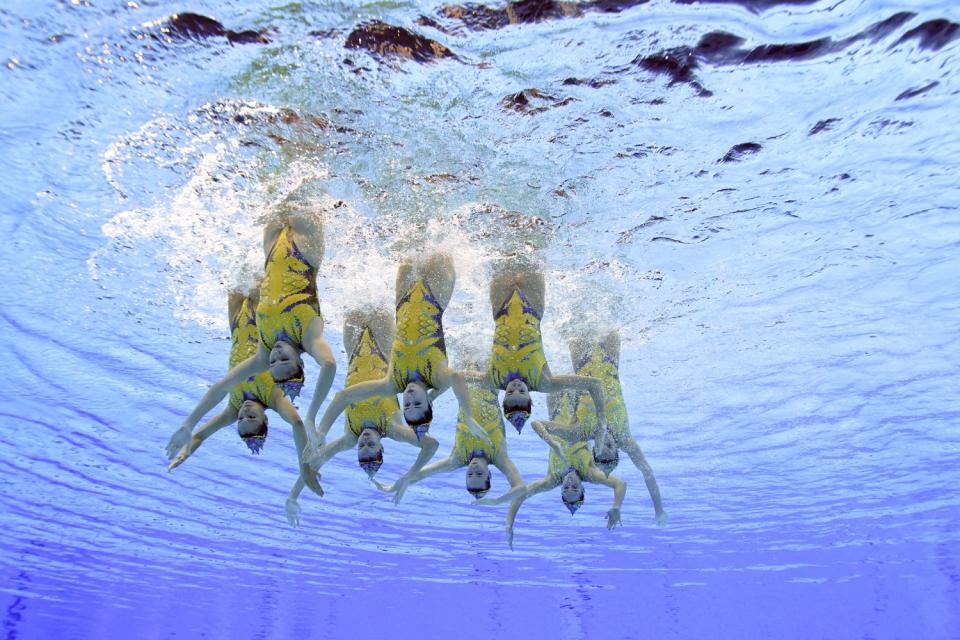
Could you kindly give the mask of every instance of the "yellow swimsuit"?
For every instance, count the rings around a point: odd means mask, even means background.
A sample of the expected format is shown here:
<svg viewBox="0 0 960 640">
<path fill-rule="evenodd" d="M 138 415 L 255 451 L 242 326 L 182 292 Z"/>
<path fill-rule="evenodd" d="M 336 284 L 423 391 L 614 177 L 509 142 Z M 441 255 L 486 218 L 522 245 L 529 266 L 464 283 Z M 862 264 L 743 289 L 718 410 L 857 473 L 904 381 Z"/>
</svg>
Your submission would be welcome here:
<svg viewBox="0 0 960 640">
<path fill-rule="evenodd" d="M 231 368 L 255 354 L 258 347 L 259 340 L 254 307 L 249 299 L 245 299 L 235 317 L 230 318 L 231 334 L 231 348 L 229 364 Z M 230 406 L 238 412 L 243 401 L 248 399 L 255 400 L 266 406 L 271 406 L 271 398 L 274 386 L 274 382 L 269 372 L 262 372 L 235 386 L 230 392 L 229 398 Z"/>
<path fill-rule="evenodd" d="M 265 263 L 266 276 L 261 284 L 260 301 L 257 310 L 257 323 L 262 343 L 267 350 L 271 350 L 277 340 L 284 340 L 302 349 L 304 332 L 315 317 L 322 319 L 316 287 L 316 270 L 304 257 L 292 239 L 290 227 L 285 225 L 271 249 Z"/>
<path fill-rule="evenodd" d="M 494 385 L 503 390 L 512 379 L 519 379 L 525 382 L 530 391 L 538 390 L 546 360 L 543 348 L 540 326 L 540 318 L 518 288 L 514 290 L 495 315 L 495 330 L 489 376 Z"/>
<path fill-rule="evenodd" d="M 381 379 L 387 375 L 388 362 L 379 349 L 368 327 L 363 327 L 360 337 L 350 357 L 345 384 L 346 388 L 361 382 Z M 386 435 L 388 425 L 394 413 L 400 409 L 395 395 L 375 396 L 359 402 L 350 404 L 345 411 L 348 430 L 358 437 L 363 429 L 369 427 L 377 429 L 382 435 Z"/>
<path fill-rule="evenodd" d="M 559 481 L 567 472 L 572 467 L 580 474 L 581 478 L 586 478 L 587 471 L 593 464 L 593 456 L 586 441 L 578 441 L 564 447 L 564 451 L 570 462 L 569 464 L 560 458 L 551 448 L 547 474 L 548 475 Z"/>
<path fill-rule="evenodd" d="M 479 439 L 470 432 L 466 424 L 466 418 L 462 410 L 458 415 L 455 438 L 452 455 L 465 465 L 474 457 L 481 455 L 491 462 L 495 460 L 503 445 L 505 433 L 497 392 L 489 389 L 485 389 L 471 385 L 469 389 L 471 410 L 473 418 L 484 430 L 489 436 L 492 444 Z"/>
<path fill-rule="evenodd" d="M 435 388 L 433 378 L 435 371 L 446 363 L 446 358 L 442 321 L 443 310 L 422 278 L 418 278 L 397 306 L 396 313 L 396 332 L 392 350 L 391 364 L 392 364 L 391 376 L 397 393 L 402 392 L 410 381 L 420 381 L 430 388 Z"/>
<path fill-rule="evenodd" d="M 581 361 L 575 364 L 577 375 L 596 377 L 601 381 L 605 410 L 609 432 L 617 437 L 628 432 L 627 413 L 618 374 L 618 364 L 604 349 L 602 343 L 593 343 L 589 353 Z M 582 434 L 592 435 L 597 426 L 596 410 L 591 396 L 585 392 L 577 400 L 576 415 Z"/>
</svg>

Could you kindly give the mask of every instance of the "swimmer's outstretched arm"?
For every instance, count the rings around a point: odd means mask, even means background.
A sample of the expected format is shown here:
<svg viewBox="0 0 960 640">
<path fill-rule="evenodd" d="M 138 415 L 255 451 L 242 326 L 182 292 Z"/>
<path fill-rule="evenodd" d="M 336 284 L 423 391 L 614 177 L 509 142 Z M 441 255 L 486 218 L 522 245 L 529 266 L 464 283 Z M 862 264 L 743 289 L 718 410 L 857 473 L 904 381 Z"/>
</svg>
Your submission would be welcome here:
<svg viewBox="0 0 960 640">
<path fill-rule="evenodd" d="M 659 488 L 655 477 L 652 468 L 647 461 L 640 447 L 632 437 L 628 437 L 621 446 L 644 476 L 645 483 L 654 505 L 656 522 L 657 526 L 665 526 L 668 520 L 668 516 L 663 507 Z"/>
<path fill-rule="evenodd" d="M 168 467 L 168 471 L 171 471 L 185 461 L 191 454 L 197 450 L 204 441 L 218 431 L 236 421 L 237 417 L 236 411 L 229 406 L 202 425 L 200 429 L 192 435 L 191 444 L 183 446 Z"/>
<path fill-rule="evenodd" d="M 525 491 L 515 499 L 511 504 L 508 511 L 506 521 L 506 535 L 508 544 L 511 550 L 513 549 L 513 526 L 520 507 L 526 499 L 538 493 L 549 491 L 560 484 L 553 476 L 547 476 L 527 485 Z"/>
<path fill-rule="evenodd" d="M 460 411 L 466 418 L 465 424 L 472 435 L 492 444 L 489 436 L 483 428 L 477 423 L 473 417 L 470 402 L 469 392 L 463 374 L 446 366 L 435 374 L 435 382 L 439 383 L 438 387 L 441 391 L 451 388 L 458 401 Z"/>
<path fill-rule="evenodd" d="M 614 502 L 612 507 L 607 513 L 607 525 L 608 529 L 612 529 L 619 524 L 621 524 L 620 515 L 620 510 L 626 489 L 626 483 L 614 476 L 605 476 L 599 469 L 591 466 L 587 471 L 583 479 L 589 482 L 600 484 L 613 488 L 614 492 Z"/>
<path fill-rule="evenodd" d="M 323 491 L 315 470 L 311 469 L 309 465 L 299 462 L 308 446 L 308 442 L 303 422 L 293 404 L 279 389 L 275 388 L 275 392 L 272 398 L 274 410 L 287 422 L 291 425 L 298 457 L 298 465 L 301 478 L 306 486 L 318 495 L 323 496 Z"/>
<path fill-rule="evenodd" d="M 407 443 L 420 448 L 420 452 L 411 468 L 396 481 L 392 486 L 394 494 L 394 503 L 398 504 L 415 476 L 419 473 L 436 452 L 439 445 L 438 440 L 425 434 L 419 442 L 412 428 L 405 424 L 402 417 L 402 412 L 397 411 L 393 414 L 391 422 L 387 429 L 387 436 L 395 440 Z"/>
<path fill-rule="evenodd" d="M 604 406 L 602 385 L 600 380 L 594 377 L 569 374 L 554 375 L 549 371 L 549 366 L 545 366 L 543 370 L 543 377 L 538 390 L 546 393 L 557 392 L 567 389 L 571 389 L 583 392 L 589 392 L 595 406 L 600 428 L 605 430 L 606 426 L 605 404 Z"/>
<path fill-rule="evenodd" d="M 317 435 L 319 446 L 323 445 L 326 436 L 335 420 L 340 416 L 349 404 L 363 400 L 376 395 L 393 395 L 395 392 L 392 381 L 388 377 L 382 379 L 362 382 L 346 388 L 336 393 L 326 410 L 317 426 Z M 315 469 L 319 453 L 316 448 L 306 451 L 302 462 L 311 464 Z"/>
<path fill-rule="evenodd" d="M 576 436 L 565 430 L 560 437 L 551 433 L 548 429 L 548 424 L 557 424 L 555 423 L 547 423 L 537 420 L 532 422 L 532 426 L 537 435 L 562 459 L 569 463 L 565 450 L 564 442 L 560 438 L 565 438 L 569 442 L 576 442 Z"/>
<path fill-rule="evenodd" d="M 261 343 L 257 349 L 257 353 L 236 365 L 222 379 L 211 386 L 190 414 L 186 417 L 181 425 L 174 433 L 168 442 L 166 449 L 167 456 L 171 459 L 186 445 L 190 442 L 192 429 L 202 417 L 215 407 L 229 392 L 234 386 L 249 377 L 267 369 L 269 365 L 269 354 Z"/>
<path fill-rule="evenodd" d="M 448 472 L 458 469 L 464 465 L 451 455 L 447 458 L 424 466 L 420 471 L 413 475 L 407 485 L 407 487 L 437 473 Z M 397 484 L 385 485 L 374 479 L 371 481 L 382 491 L 389 493 L 397 491 Z"/>
<path fill-rule="evenodd" d="M 505 493 L 498 497 L 492 498 L 483 498 L 475 501 L 473 504 L 478 505 L 495 505 L 510 501 L 524 494 L 527 488 L 522 479 L 520 472 L 505 451 L 501 451 L 492 463 L 496 467 L 505 475 L 509 482 L 511 488 Z"/>
<path fill-rule="evenodd" d="M 307 434 L 312 446 L 320 446 L 317 441 L 315 428 L 316 416 L 332 385 L 336 371 L 336 361 L 329 343 L 325 339 L 322 334 L 323 320 L 316 318 L 309 323 L 304 340 L 305 349 L 321 367 L 316 383 L 313 396 L 306 415 Z"/>
<path fill-rule="evenodd" d="M 305 486 L 302 476 L 298 478 L 290 491 L 286 500 L 285 509 L 288 521 L 294 527 L 299 526 L 299 518 L 301 511 L 298 501 L 299 496 Z M 322 451 L 319 462 L 321 466 L 340 453 L 353 447 L 358 439 L 351 433 L 345 433 L 333 441 Z M 305 467 L 309 471 L 309 466 L 300 462 L 301 475 Z"/>
</svg>

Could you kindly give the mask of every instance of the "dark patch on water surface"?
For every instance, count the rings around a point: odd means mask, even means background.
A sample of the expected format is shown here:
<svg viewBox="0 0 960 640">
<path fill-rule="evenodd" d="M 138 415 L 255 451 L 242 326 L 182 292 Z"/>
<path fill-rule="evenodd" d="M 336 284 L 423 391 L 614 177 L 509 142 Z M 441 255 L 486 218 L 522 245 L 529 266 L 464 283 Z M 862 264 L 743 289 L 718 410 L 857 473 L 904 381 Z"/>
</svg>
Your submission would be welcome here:
<svg viewBox="0 0 960 640">
<path fill-rule="evenodd" d="M 568 77 L 562 81 L 562 84 L 566 86 L 588 86 L 592 88 L 600 88 L 615 83 L 616 81 L 612 79 L 607 80 L 593 79 L 581 79 L 572 77 Z"/>
<path fill-rule="evenodd" d="M 182 13 L 173 15 L 160 25 L 159 29 L 162 36 L 169 41 L 184 40 L 202 40 L 214 37 L 223 37 L 233 44 L 245 44 L 249 43 L 268 44 L 270 41 L 263 32 L 251 30 L 237 31 L 226 29 L 222 23 L 210 17 L 192 13 Z"/>
<path fill-rule="evenodd" d="M 760 144 L 752 142 L 736 144 L 728 151 L 720 161 L 724 163 L 733 162 L 738 162 L 744 159 L 746 156 L 758 153 L 763 148 Z"/>
<path fill-rule="evenodd" d="M 550 0 L 517 0 L 498 6 L 472 3 L 444 5 L 437 12 L 443 18 L 458 21 L 471 30 L 477 31 L 501 29 L 511 25 L 537 23 L 554 20 L 579 17 L 589 12 L 614 14 L 647 4 L 651 0 L 596 0 L 579 2 Z M 677 4 L 709 3 L 726 4 L 737 4 L 757 13 L 779 5 L 795 5 L 812 4 L 819 0 L 672 0 Z M 443 30 L 438 24 L 428 25 Z"/>
<path fill-rule="evenodd" d="M 696 89 L 701 97 L 709 97 L 713 94 L 701 85 L 696 79 L 694 72 L 699 66 L 695 52 L 688 47 L 679 47 L 654 54 L 635 58 L 632 63 L 640 68 L 653 73 L 669 76 L 671 80 L 670 84 L 684 83 L 689 84 Z"/>
<path fill-rule="evenodd" d="M 582 15 L 584 6 L 574 2 L 558 2 L 554 0 L 519 0 L 507 3 L 503 8 L 494 8 L 489 6 L 470 3 L 462 5 L 442 5 L 438 11 L 441 17 L 460 21 L 469 29 L 476 31 L 500 29 L 513 24 L 536 23 L 568 17 L 576 17 Z"/>
<path fill-rule="evenodd" d="M 564 106 L 571 103 L 574 99 L 570 97 L 559 99 L 551 95 L 543 93 L 533 87 L 507 96 L 501 100 L 501 105 L 507 109 L 530 115 L 540 113 L 548 109 L 556 107 Z"/>
<path fill-rule="evenodd" d="M 939 81 L 935 81 L 924 86 L 905 91 L 896 97 L 895 101 L 903 100 L 912 98 L 922 94 L 934 88 L 940 84 Z"/>
<path fill-rule="evenodd" d="M 918 39 L 920 48 L 937 51 L 959 36 L 960 26 L 943 18 L 925 22 L 915 28 L 908 31 L 896 42 L 897 46 L 911 39 Z"/>
<path fill-rule="evenodd" d="M 432 62 L 438 59 L 447 58 L 458 60 L 460 58 L 444 45 L 431 39 L 413 32 L 405 28 L 392 25 L 379 21 L 370 21 L 357 26 L 347 37 L 344 47 L 348 49 L 360 49 L 365 50 L 377 56 L 394 56 L 422 63 Z"/>
<path fill-rule="evenodd" d="M 824 120 L 818 121 L 811 129 L 808 135 L 814 135 L 823 131 L 829 130 L 833 128 L 833 124 L 841 120 L 838 118 L 830 118 Z"/>
<path fill-rule="evenodd" d="M 714 65 L 734 65 L 754 63 L 771 63 L 810 60 L 841 51 L 862 40 L 875 41 L 889 34 L 917 15 L 910 12 L 900 12 L 882 21 L 875 23 L 854 36 L 838 40 L 827 37 L 799 43 L 766 44 L 744 49 L 745 39 L 729 33 L 717 31 L 704 34 L 695 46 L 680 46 L 649 55 L 642 55 L 635 58 L 631 63 L 650 72 L 670 76 L 671 84 L 684 83 L 697 89 L 700 96 L 707 97 L 713 94 L 699 83 L 695 73 L 701 61 Z"/>
</svg>

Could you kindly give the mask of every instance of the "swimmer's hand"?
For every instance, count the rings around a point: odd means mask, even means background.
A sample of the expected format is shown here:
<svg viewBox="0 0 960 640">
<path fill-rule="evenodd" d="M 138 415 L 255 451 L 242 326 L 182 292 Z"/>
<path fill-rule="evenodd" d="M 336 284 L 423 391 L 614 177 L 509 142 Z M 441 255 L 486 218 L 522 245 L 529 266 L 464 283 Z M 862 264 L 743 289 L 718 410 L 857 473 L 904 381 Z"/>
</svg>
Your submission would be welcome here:
<svg viewBox="0 0 960 640">
<path fill-rule="evenodd" d="M 371 482 L 380 490 L 388 493 L 392 493 L 396 490 L 394 485 L 385 485 L 374 478 L 370 478 Z"/>
<path fill-rule="evenodd" d="M 395 505 L 399 504 L 405 492 L 409 486 L 411 479 L 408 475 L 404 474 L 391 486 L 392 491 L 394 495 L 393 501 Z"/>
<path fill-rule="evenodd" d="M 183 447 L 187 446 L 191 443 L 192 435 L 191 436 L 192 429 L 188 427 L 180 427 L 171 436 L 166 446 L 166 455 L 169 460 L 173 460 L 177 454 Z"/>
<path fill-rule="evenodd" d="M 513 527 L 506 527 L 506 535 L 507 543 L 511 551 L 513 550 Z"/>
<path fill-rule="evenodd" d="M 182 464 L 191 454 L 193 449 L 191 441 L 191 445 L 183 446 L 168 466 L 168 472 L 171 471 Z"/>
<path fill-rule="evenodd" d="M 299 527 L 300 523 L 299 516 L 300 518 L 301 508 L 297 500 L 293 498 L 287 498 L 285 506 L 286 516 L 289 524 L 294 527 Z"/>
<path fill-rule="evenodd" d="M 476 437 L 492 445 L 492 442 L 489 435 L 482 427 L 481 428 L 471 416 L 467 418 L 466 425 L 470 433 Z"/>
<path fill-rule="evenodd" d="M 612 529 L 621 523 L 620 509 L 615 507 L 610 509 L 607 513 L 607 528 Z"/>
<path fill-rule="evenodd" d="M 304 447 L 299 460 L 301 465 L 305 465 L 315 471 L 320 467 L 320 463 L 323 445 L 314 436 L 314 440 L 311 442 L 308 437 L 308 442 Z"/>
<path fill-rule="evenodd" d="M 569 462 L 564 449 L 564 444 L 557 436 L 550 435 L 546 440 L 547 444 L 560 459 L 569 463 Z"/>
<path fill-rule="evenodd" d="M 666 511 L 660 511 L 656 516 L 655 522 L 657 527 L 664 527 L 668 522 L 668 515 Z"/>
<path fill-rule="evenodd" d="M 307 464 L 300 464 L 300 476 L 304 483 L 304 485 L 320 497 L 324 497 L 324 491 L 320 483 L 321 475 Z"/>
</svg>

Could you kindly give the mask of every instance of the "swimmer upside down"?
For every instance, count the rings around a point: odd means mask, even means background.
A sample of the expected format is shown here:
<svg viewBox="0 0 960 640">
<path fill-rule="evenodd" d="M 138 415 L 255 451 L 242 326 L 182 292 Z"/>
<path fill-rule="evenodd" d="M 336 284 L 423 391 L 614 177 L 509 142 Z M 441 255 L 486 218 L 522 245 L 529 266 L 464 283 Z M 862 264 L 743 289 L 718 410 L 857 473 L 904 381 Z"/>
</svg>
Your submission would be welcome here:
<svg viewBox="0 0 960 640">
<path fill-rule="evenodd" d="M 167 469 L 172 470 L 180 465 L 212 435 L 233 422 L 237 423 L 238 434 L 253 454 L 258 454 L 263 447 L 268 433 L 267 407 L 273 410 L 291 425 L 298 456 L 305 449 L 307 441 L 303 423 L 291 401 L 284 394 L 269 373 L 264 372 L 248 378 L 231 389 L 227 407 L 204 424 L 192 437 L 189 443 L 181 447 Z M 231 329 L 231 349 L 229 363 L 231 367 L 244 360 L 256 351 L 259 339 L 256 323 L 256 310 L 259 291 L 255 290 L 246 295 L 238 291 L 231 292 L 228 301 L 228 316 Z M 322 490 L 314 472 L 300 463 L 301 476 L 309 477 L 312 481 L 304 484 L 322 496 Z"/>
<path fill-rule="evenodd" d="M 432 436 L 424 435 L 419 439 L 413 429 L 404 423 L 396 394 L 374 396 L 348 405 L 345 410 L 344 433 L 325 447 L 316 462 L 318 468 L 340 453 L 356 445 L 359 465 L 372 479 L 382 465 L 384 457 L 383 439 L 388 438 L 409 444 L 420 449 L 419 455 L 405 477 L 416 475 L 437 450 L 438 442 Z M 370 308 L 349 313 L 344 323 L 343 332 L 344 347 L 350 356 L 345 384 L 349 387 L 358 383 L 384 378 L 388 370 L 388 362 L 384 354 L 394 335 L 393 317 L 389 310 Z M 305 485 L 302 478 L 297 480 L 286 501 L 287 518 L 291 525 L 298 526 L 301 509 L 297 500 Z"/>
<path fill-rule="evenodd" d="M 407 261 L 398 268 L 396 284 L 396 330 L 386 375 L 379 379 L 361 382 L 347 387 L 336 394 L 327 408 L 317 428 L 318 440 L 322 444 L 334 421 L 351 404 L 373 397 L 402 395 L 402 414 L 406 424 L 412 428 L 419 441 L 428 433 L 433 416 L 432 401 L 451 387 L 462 410 L 468 416 L 467 427 L 478 438 L 488 441 L 489 437 L 468 412 L 470 400 L 464 376 L 449 366 L 445 348 L 442 315 L 452 295 L 456 277 L 452 259 L 448 254 L 433 254 L 418 262 Z M 320 466 L 324 450 L 310 447 L 301 459 L 315 469 Z"/>
<path fill-rule="evenodd" d="M 261 372 L 269 371 L 273 380 L 288 398 L 296 398 L 303 384 L 302 352 L 308 352 L 320 365 L 320 372 L 304 425 L 304 434 L 310 445 L 307 450 L 316 450 L 317 440 L 314 425 L 316 415 L 332 384 L 337 364 L 329 345 L 323 336 L 323 317 L 320 311 L 316 285 L 317 270 L 322 260 L 324 249 L 322 226 L 319 212 L 307 202 L 303 192 L 299 189 L 284 200 L 277 213 L 264 228 L 265 276 L 261 284 L 256 316 L 259 341 L 255 352 L 231 368 L 225 376 L 211 387 L 171 437 L 166 448 L 168 457 L 172 459 L 191 442 L 192 428 L 238 384 Z M 300 476 L 309 487 L 314 488 L 317 480 L 304 465 Z"/>
<path fill-rule="evenodd" d="M 471 433 L 467 425 L 467 419 L 462 410 L 458 415 L 455 439 L 452 451 L 446 459 L 429 464 L 417 473 L 409 474 L 392 485 L 384 485 L 376 481 L 373 482 L 383 491 L 394 494 L 394 503 L 399 503 L 406 489 L 411 485 L 437 473 L 447 472 L 466 467 L 465 480 L 466 489 L 475 499 L 474 504 L 498 504 L 509 501 L 523 493 L 525 487 L 519 471 L 508 455 L 503 420 L 496 392 L 472 383 L 469 390 L 473 418 L 488 434 L 490 440 L 482 440 Z M 491 487 L 490 465 L 495 466 L 506 476 L 511 489 L 497 498 L 483 498 Z"/>
<path fill-rule="evenodd" d="M 489 367 L 486 372 L 472 371 L 464 372 L 469 381 L 481 383 L 491 389 L 504 391 L 503 410 L 508 421 L 520 432 L 530 416 L 532 409 L 531 392 L 551 393 L 569 389 L 590 394 L 596 409 L 598 429 L 603 431 L 606 419 L 602 386 L 597 378 L 587 375 L 553 375 L 546 360 L 540 324 L 545 308 L 545 280 L 541 272 L 518 261 L 511 261 L 501 266 L 490 285 L 490 301 L 495 327 Z"/>
</svg>

